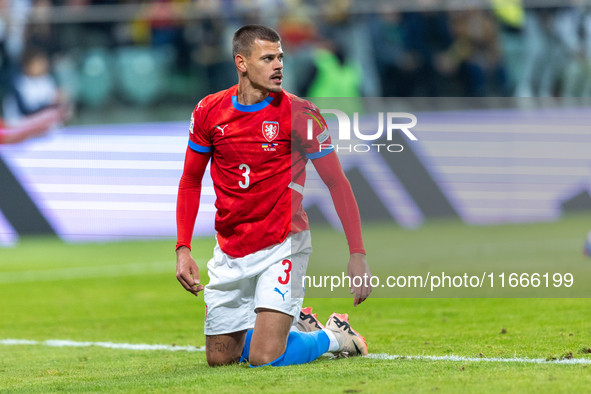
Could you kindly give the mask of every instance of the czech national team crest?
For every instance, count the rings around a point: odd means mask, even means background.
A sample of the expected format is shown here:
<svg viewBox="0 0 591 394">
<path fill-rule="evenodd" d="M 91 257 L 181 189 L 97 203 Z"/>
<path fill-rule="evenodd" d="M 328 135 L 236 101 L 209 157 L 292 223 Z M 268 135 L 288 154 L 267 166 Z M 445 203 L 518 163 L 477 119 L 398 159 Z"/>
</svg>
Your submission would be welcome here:
<svg viewBox="0 0 591 394">
<path fill-rule="evenodd" d="M 262 129 L 263 135 L 268 142 L 270 142 L 274 140 L 278 135 L 279 131 L 278 122 L 270 121 L 264 121 L 262 124 Z"/>
</svg>

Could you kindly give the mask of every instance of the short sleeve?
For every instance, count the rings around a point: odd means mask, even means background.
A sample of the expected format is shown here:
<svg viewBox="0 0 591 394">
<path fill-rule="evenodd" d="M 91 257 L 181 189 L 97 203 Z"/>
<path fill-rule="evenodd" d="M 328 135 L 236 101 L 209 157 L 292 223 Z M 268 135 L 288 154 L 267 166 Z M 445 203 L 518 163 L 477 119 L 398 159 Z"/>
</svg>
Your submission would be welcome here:
<svg viewBox="0 0 591 394">
<path fill-rule="evenodd" d="M 301 100 L 292 105 L 292 128 L 293 132 L 292 137 L 303 151 L 307 159 L 317 159 L 327 155 L 334 150 L 331 140 L 326 122 L 317 107 L 309 101 Z"/>
<path fill-rule="evenodd" d="M 213 145 L 211 141 L 211 137 L 208 131 L 204 127 L 207 110 L 204 105 L 204 100 L 201 100 L 192 112 L 189 130 L 189 146 L 193 151 L 204 153 L 213 151 Z"/>
</svg>

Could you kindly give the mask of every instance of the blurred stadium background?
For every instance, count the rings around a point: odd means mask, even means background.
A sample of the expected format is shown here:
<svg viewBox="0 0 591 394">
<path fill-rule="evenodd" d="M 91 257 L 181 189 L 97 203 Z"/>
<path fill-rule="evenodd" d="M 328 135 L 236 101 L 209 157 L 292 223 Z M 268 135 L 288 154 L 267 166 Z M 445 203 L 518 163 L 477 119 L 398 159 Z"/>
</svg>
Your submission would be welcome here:
<svg viewBox="0 0 591 394">
<path fill-rule="evenodd" d="M 2 25 L 0 37 L 4 118 L 11 119 L 32 108 L 16 108 L 8 97 L 22 92 L 14 81 L 20 73 L 25 73 L 35 54 L 48 57 L 56 84 L 79 108 L 75 123 L 95 123 L 122 120 L 177 120 L 203 96 L 226 88 L 236 77 L 229 44 L 233 31 L 246 23 L 262 23 L 276 28 L 282 36 L 286 59 L 285 89 L 300 96 L 320 96 L 327 93 L 314 84 L 316 78 L 327 66 L 348 75 L 341 93 L 374 97 L 448 97 L 452 96 L 591 97 L 591 12 L 584 0 L 489 0 L 453 1 L 419 0 L 415 1 L 343 0 L 316 1 L 306 0 L 200 0 L 119 1 L 115 0 L 3 0 L 1 5 Z M 328 49 L 335 57 L 334 65 L 319 55 L 318 48 Z M 329 97 L 342 96 L 333 90 Z"/>
</svg>

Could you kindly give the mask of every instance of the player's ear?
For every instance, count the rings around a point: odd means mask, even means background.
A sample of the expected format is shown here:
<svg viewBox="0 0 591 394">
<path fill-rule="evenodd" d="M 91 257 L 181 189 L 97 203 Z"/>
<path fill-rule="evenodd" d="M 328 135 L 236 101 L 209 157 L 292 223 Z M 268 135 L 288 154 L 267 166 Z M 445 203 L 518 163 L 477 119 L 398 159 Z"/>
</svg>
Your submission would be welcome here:
<svg viewBox="0 0 591 394">
<path fill-rule="evenodd" d="M 247 70 L 246 60 L 244 56 L 240 54 L 237 54 L 235 57 L 235 65 L 238 70 L 243 73 L 245 73 Z"/>
</svg>

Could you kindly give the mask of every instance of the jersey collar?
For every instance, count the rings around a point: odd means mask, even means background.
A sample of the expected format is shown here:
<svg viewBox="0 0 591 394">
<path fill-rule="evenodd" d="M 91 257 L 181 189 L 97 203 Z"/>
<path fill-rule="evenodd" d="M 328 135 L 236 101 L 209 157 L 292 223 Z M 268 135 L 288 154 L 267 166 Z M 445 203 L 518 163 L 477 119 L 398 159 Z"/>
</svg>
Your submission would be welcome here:
<svg viewBox="0 0 591 394">
<path fill-rule="evenodd" d="M 237 110 L 244 112 L 255 112 L 263 109 L 269 105 L 273 99 L 272 95 L 268 95 L 264 100 L 258 103 L 250 105 L 243 105 L 238 102 L 236 96 L 231 96 L 233 107 Z"/>
</svg>

